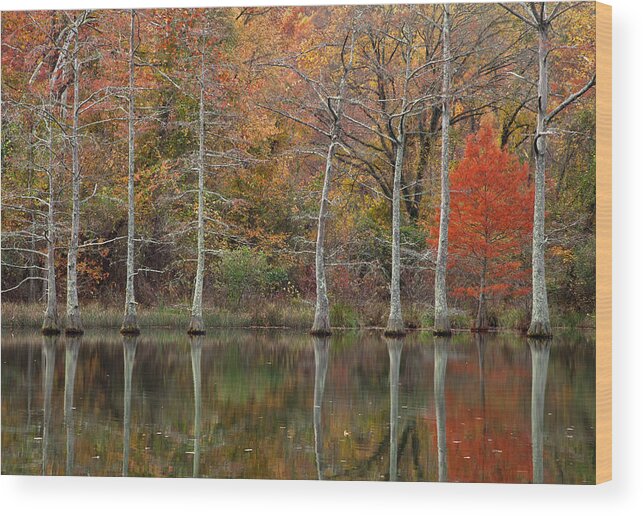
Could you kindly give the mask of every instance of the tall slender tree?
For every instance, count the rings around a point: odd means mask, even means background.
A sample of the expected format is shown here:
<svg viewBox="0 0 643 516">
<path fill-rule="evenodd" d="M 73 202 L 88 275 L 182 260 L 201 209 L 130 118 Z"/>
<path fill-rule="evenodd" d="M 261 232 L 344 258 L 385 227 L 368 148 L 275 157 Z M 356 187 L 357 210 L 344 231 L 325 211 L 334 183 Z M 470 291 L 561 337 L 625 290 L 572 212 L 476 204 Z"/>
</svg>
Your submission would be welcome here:
<svg viewBox="0 0 643 516">
<path fill-rule="evenodd" d="M 70 334 L 82 334 L 84 330 L 82 324 L 78 293 L 78 258 L 80 229 L 81 183 L 82 176 L 79 152 L 80 143 L 79 136 L 79 121 L 81 105 L 80 98 L 81 62 L 80 57 L 81 44 L 79 32 L 81 28 L 88 19 L 89 12 L 85 11 L 77 16 L 73 25 L 74 48 L 72 62 L 73 83 L 72 122 L 70 141 L 72 153 L 72 199 L 71 230 L 67 260 L 67 300 L 65 333 Z"/>
<path fill-rule="evenodd" d="M 120 333 L 135 334 L 140 332 L 137 318 L 137 314 L 134 285 L 135 270 L 135 148 L 135 32 L 136 10 L 130 9 L 130 27 L 128 73 L 128 196 L 127 254 L 125 306 L 125 313 Z"/>
<path fill-rule="evenodd" d="M 357 9 L 347 8 L 348 21 L 342 21 L 337 29 L 339 41 L 305 50 L 292 56 L 281 58 L 271 63 L 270 66 L 290 71 L 305 87 L 304 91 L 296 90 L 287 98 L 279 99 L 278 105 L 264 103 L 263 107 L 289 119 L 313 131 L 315 135 L 323 137 L 325 145 L 325 163 L 322 188 L 317 219 L 317 232 L 315 244 L 315 275 L 316 295 L 315 314 L 310 334 L 322 336 L 331 334 L 330 310 L 326 272 L 326 249 L 325 245 L 328 221 L 330 217 L 330 197 L 337 150 L 342 144 L 343 137 L 344 113 L 346 108 L 348 83 L 353 69 L 355 44 L 357 38 L 358 22 L 361 12 Z M 338 64 L 339 74 L 334 70 L 315 69 L 311 70 L 297 63 L 302 57 L 307 56 L 307 62 L 311 61 L 310 56 L 315 55 L 321 63 L 325 63 L 324 53 L 328 52 L 328 47 L 337 49 L 333 56 Z M 300 95 L 300 100 L 296 103 L 291 96 Z M 288 105 L 297 104 L 296 110 Z"/>
<path fill-rule="evenodd" d="M 192 335 L 205 334 L 205 327 L 203 319 L 203 287 L 205 268 L 205 232 L 204 209 L 205 177 L 205 81 L 206 72 L 205 57 L 206 28 L 204 27 L 200 38 L 198 88 L 199 93 L 198 122 L 198 144 L 197 167 L 198 181 L 197 236 L 197 266 L 194 284 L 194 289 L 190 323 L 187 332 Z"/>
<path fill-rule="evenodd" d="M 449 154 L 449 136 L 451 108 L 450 103 L 451 71 L 450 40 L 450 6 L 445 4 L 444 9 L 442 33 L 443 61 L 442 94 L 442 131 L 440 216 L 438 250 L 436 261 L 435 284 L 435 293 L 434 334 L 439 335 L 449 335 L 451 330 L 448 311 L 446 277 L 448 250 L 448 234 L 450 207 Z"/>
<path fill-rule="evenodd" d="M 551 134 L 550 125 L 552 119 L 592 88 L 595 84 L 596 78 L 595 73 L 582 88 L 568 97 L 553 109 L 549 111 L 549 63 L 551 52 L 550 32 L 552 31 L 552 22 L 568 10 L 575 7 L 574 3 L 559 2 L 554 5 L 552 11 L 548 12 L 548 3 L 539 2 L 513 6 L 502 4 L 503 8 L 524 22 L 538 33 L 538 87 L 536 127 L 533 143 L 533 151 L 535 158 L 535 178 L 534 217 L 532 247 L 532 312 L 528 335 L 534 338 L 552 338 L 545 272 L 545 254 L 547 242 L 545 231 L 545 201 L 547 154 L 547 136 Z"/>
<path fill-rule="evenodd" d="M 56 176 L 56 127 L 62 120 L 63 116 L 56 117 L 56 113 L 64 108 L 58 107 L 60 92 L 59 84 L 63 72 L 68 63 L 70 56 L 70 49 L 73 42 L 74 34 L 71 25 L 67 25 L 53 41 L 58 43 L 53 51 L 56 58 L 49 74 L 48 87 L 48 101 L 45 119 L 47 134 L 47 146 L 48 160 L 46 172 L 48 181 L 47 226 L 46 234 L 47 246 L 46 267 L 47 273 L 46 306 L 42 328 L 43 334 L 55 334 L 60 333 L 60 324 L 58 315 L 56 275 L 55 266 L 56 244 L 56 233 L 55 208 L 57 203 L 56 192 L 57 185 Z"/>
</svg>

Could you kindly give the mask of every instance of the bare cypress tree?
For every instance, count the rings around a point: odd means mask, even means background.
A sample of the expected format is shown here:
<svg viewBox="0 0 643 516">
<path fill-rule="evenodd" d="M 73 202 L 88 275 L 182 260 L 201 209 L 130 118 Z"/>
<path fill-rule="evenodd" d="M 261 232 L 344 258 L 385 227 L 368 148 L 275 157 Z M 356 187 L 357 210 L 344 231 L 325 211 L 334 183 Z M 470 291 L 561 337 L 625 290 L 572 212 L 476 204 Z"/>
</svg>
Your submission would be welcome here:
<svg viewBox="0 0 643 516">
<path fill-rule="evenodd" d="M 297 59 L 300 55 L 270 63 L 269 66 L 286 69 L 292 72 L 305 82 L 312 94 L 309 102 L 305 100 L 300 107 L 300 113 L 266 104 L 261 106 L 296 122 L 320 134 L 327 142 L 323 183 L 317 220 L 317 233 L 315 247 L 315 263 L 316 297 L 315 313 L 311 334 L 319 336 L 327 336 L 331 334 L 331 328 L 327 287 L 325 259 L 325 242 L 330 203 L 329 198 L 332 184 L 334 163 L 337 149 L 342 145 L 342 124 L 347 100 L 346 93 L 348 80 L 353 68 L 354 51 L 357 28 L 356 24 L 361 13 L 359 9 L 351 14 L 350 26 L 344 36 L 339 55 L 342 71 L 337 81 L 320 73 L 318 77 L 301 69 L 297 64 Z M 284 104 L 292 104 L 291 99 L 285 99 Z M 326 116 L 320 118 L 316 113 L 320 111 Z M 304 53 L 308 54 L 317 49 L 310 49 Z"/>
<path fill-rule="evenodd" d="M 355 156 L 359 156 L 361 150 L 363 157 L 357 159 L 365 165 L 372 158 L 366 158 L 379 144 L 385 148 L 387 166 L 392 163 L 392 185 L 383 180 L 377 182 L 387 191 L 386 196 L 391 204 L 391 236 L 390 309 L 384 335 L 391 337 L 402 337 L 405 333 L 401 296 L 401 235 L 402 215 L 401 211 L 402 189 L 409 120 L 424 112 L 429 106 L 429 101 L 434 95 L 421 78 L 437 63 L 429 59 L 416 65 L 419 34 L 427 23 L 415 10 L 409 7 L 410 15 L 403 23 L 399 23 L 397 10 L 382 6 L 374 6 L 368 10 L 374 15 L 365 23 L 364 36 L 365 44 L 360 49 L 360 81 L 354 81 L 352 96 L 349 102 L 354 109 L 345 117 L 360 129 L 370 132 L 379 143 L 374 146 L 361 135 L 349 135 Z"/>
<path fill-rule="evenodd" d="M 534 338 L 551 338 L 552 334 L 549 313 L 545 271 L 545 252 L 546 248 L 545 221 L 545 204 L 547 135 L 551 133 L 549 124 L 553 118 L 588 91 L 595 83 L 596 78 L 595 74 L 583 88 L 572 94 L 551 111 L 548 110 L 549 85 L 548 66 L 551 44 L 548 38 L 552 22 L 566 11 L 577 6 L 575 3 L 565 6 L 563 2 L 558 2 L 549 15 L 546 2 L 522 4 L 523 13 L 511 6 L 501 4 L 503 8 L 537 31 L 538 37 L 538 89 L 537 122 L 533 146 L 535 158 L 535 182 L 534 217 L 532 247 L 532 312 L 528 335 Z"/>
<path fill-rule="evenodd" d="M 399 122 L 398 130 L 395 136 L 396 156 L 394 170 L 392 209 L 392 234 L 391 257 L 390 302 L 390 312 L 385 332 L 386 336 L 402 336 L 405 332 L 401 301 L 400 285 L 401 265 L 400 247 L 401 205 L 401 179 L 404 162 L 405 128 L 405 115 L 401 115 Z M 407 91 L 406 86 L 404 90 L 402 113 L 407 110 Z M 407 75 L 410 56 L 407 55 Z M 409 83 L 405 81 L 405 86 Z"/>
<path fill-rule="evenodd" d="M 443 60 L 442 111 L 442 138 L 441 161 L 441 195 L 438 249 L 436 261 L 434 331 L 435 335 L 449 335 L 451 330 L 448 312 L 446 278 L 448 247 L 448 231 L 450 207 L 449 154 L 450 102 L 450 79 L 451 72 L 450 39 L 450 9 L 449 5 L 445 3 L 442 32 Z"/>
<path fill-rule="evenodd" d="M 53 121 L 47 121 L 48 127 L 48 152 L 49 156 L 47 168 L 48 186 L 48 198 L 47 231 L 46 235 L 47 243 L 47 252 L 46 263 L 47 273 L 46 306 L 43 323 L 41 329 L 43 334 L 50 335 L 60 333 L 60 329 L 57 306 L 55 263 L 56 229 L 55 222 L 55 202 L 54 155 L 54 125 Z M 50 87 L 50 112 L 53 113 L 53 87 Z"/>
<path fill-rule="evenodd" d="M 136 14 L 134 8 L 130 12 L 131 21 L 130 32 L 129 64 L 128 107 L 128 221 L 127 244 L 127 270 L 125 304 L 125 313 L 120 332 L 124 334 L 136 334 L 140 333 L 137 319 L 137 315 L 134 286 L 135 268 L 134 246 L 135 230 L 135 141 L 135 99 L 134 95 L 135 81 L 135 18 Z"/>
<path fill-rule="evenodd" d="M 191 317 L 187 333 L 193 335 L 205 334 L 205 327 L 202 314 L 203 308 L 202 300 L 205 263 L 205 239 L 204 216 L 204 188 L 205 130 L 205 108 L 204 104 L 205 86 L 205 31 L 201 38 L 200 61 L 200 71 L 198 79 L 199 87 L 199 104 L 198 127 L 199 140 L 197 164 L 198 180 L 198 202 L 197 225 L 197 267 L 195 279 Z"/>
<path fill-rule="evenodd" d="M 78 295 L 77 274 L 77 267 L 79 243 L 80 221 L 80 200 L 81 174 L 79 156 L 79 85 L 80 81 L 79 40 L 79 32 L 82 14 L 73 25 L 74 41 L 74 52 L 72 64 L 73 82 L 72 126 L 71 135 L 72 159 L 72 203 L 71 232 L 68 252 L 67 267 L 67 307 L 65 333 L 70 334 L 80 334 L 84 332 L 82 325 Z"/>
<path fill-rule="evenodd" d="M 341 124 L 345 101 L 346 81 L 352 67 L 355 35 L 354 29 L 350 35 L 350 44 L 348 65 L 344 59 L 344 50 L 349 36 L 345 39 L 341 55 L 343 66 L 343 70 L 338 89 L 338 95 L 336 99 L 327 98 L 326 106 L 331 117 L 330 138 L 327 154 L 322 193 L 320 204 L 315 254 L 316 276 L 316 305 L 314 322 L 310 333 L 317 335 L 329 335 L 331 331 L 325 267 L 325 242 L 326 222 L 328 217 L 329 195 L 332 178 L 333 163 L 336 149 L 339 144 Z"/>
<path fill-rule="evenodd" d="M 48 180 L 47 227 L 46 237 L 47 241 L 47 248 L 46 265 L 47 273 L 46 306 L 42 329 L 43 334 L 55 334 L 60 333 L 60 324 L 58 316 L 55 264 L 56 234 L 55 211 L 56 201 L 55 160 L 55 123 L 54 119 L 56 102 L 56 82 L 59 74 L 64 68 L 69 58 L 69 50 L 73 40 L 73 32 L 69 26 L 66 34 L 63 30 L 60 35 L 65 34 L 62 45 L 58 51 L 58 56 L 49 77 L 49 86 L 48 112 L 45 120 L 47 127 L 47 142 L 48 162 L 46 171 Z"/>
</svg>

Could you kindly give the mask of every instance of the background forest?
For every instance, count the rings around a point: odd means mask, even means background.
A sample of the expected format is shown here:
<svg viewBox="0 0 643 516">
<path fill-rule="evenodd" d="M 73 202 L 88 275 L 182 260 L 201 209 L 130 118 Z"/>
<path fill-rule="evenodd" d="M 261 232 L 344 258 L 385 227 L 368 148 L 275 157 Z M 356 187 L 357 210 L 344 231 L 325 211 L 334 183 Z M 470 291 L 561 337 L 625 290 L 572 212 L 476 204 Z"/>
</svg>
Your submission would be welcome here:
<svg viewBox="0 0 643 516">
<path fill-rule="evenodd" d="M 205 325 L 281 325 L 310 328 L 315 310 L 316 278 L 315 253 L 321 204 L 328 200 L 323 250 L 331 323 L 335 326 L 384 326 L 389 312 L 396 167 L 399 172 L 400 293 L 406 327 L 432 327 L 443 167 L 447 153 L 451 207 L 446 284 L 452 326 L 469 328 L 483 311 L 488 325 L 527 329 L 530 317 L 535 135 L 538 105 L 538 32 L 499 4 L 451 4 L 449 56 L 445 58 L 443 5 L 422 5 L 189 9 L 5 12 L 2 18 L 2 324 L 39 326 L 53 271 L 58 301 L 68 303 L 70 251 L 77 254 L 75 286 L 86 325 L 120 325 L 128 278 L 135 284 L 140 324 L 187 324 L 201 276 Z M 593 325 L 595 306 L 595 92 L 589 89 L 558 113 L 548 133 L 546 189 L 546 278 L 553 325 Z M 549 99 L 554 106 L 585 86 L 595 67 L 595 16 L 593 3 L 558 4 L 549 32 Z M 128 232 L 128 192 L 135 208 L 135 231 Z M 444 94 L 444 63 L 449 62 L 448 103 Z M 56 248 L 52 268 L 48 267 L 48 241 Z M 323 174 L 330 160 L 334 173 Z"/>
</svg>

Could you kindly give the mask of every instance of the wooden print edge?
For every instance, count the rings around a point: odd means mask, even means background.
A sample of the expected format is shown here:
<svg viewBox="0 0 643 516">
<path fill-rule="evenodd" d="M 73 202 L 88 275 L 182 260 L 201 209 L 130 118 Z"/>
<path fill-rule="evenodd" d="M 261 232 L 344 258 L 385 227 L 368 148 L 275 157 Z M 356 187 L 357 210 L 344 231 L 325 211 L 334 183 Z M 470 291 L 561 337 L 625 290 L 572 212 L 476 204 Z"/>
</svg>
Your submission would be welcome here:
<svg viewBox="0 0 643 516">
<path fill-rule="evenodd" d="M 612 6 L 596 2 L 596 201 L 597 205 L 596 220 L 596 484 L 612 480 L 612 263 L 612 178 L 611 144 L 612 140 L 612 73 L 611 68 L 612 46 Z"/>
</svg>

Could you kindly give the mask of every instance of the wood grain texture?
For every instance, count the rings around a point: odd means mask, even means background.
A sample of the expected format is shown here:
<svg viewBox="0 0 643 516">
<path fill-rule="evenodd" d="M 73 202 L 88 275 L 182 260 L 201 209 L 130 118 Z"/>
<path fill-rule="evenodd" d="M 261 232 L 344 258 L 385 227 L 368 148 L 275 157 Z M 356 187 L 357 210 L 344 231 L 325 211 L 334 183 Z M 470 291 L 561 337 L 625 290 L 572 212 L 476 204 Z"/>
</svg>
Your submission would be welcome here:
<svg viewBox="0 0 643 516">
<path fill-rule="evenodd" d="M 596 95 L 596 197 L 597 205 L 596 240 L 596 482 L 601 483 L 612 479 L 612 286 L 612 236 L 611 232 L 612 216 L 611 146 L 612 142 L 612 79 L 611 68 L 612 46 L 612 11 L 611 6 L 596 2 L 596 66 L 597 72 Z"/>
</svg>

